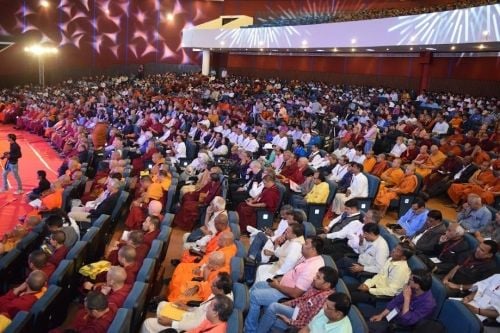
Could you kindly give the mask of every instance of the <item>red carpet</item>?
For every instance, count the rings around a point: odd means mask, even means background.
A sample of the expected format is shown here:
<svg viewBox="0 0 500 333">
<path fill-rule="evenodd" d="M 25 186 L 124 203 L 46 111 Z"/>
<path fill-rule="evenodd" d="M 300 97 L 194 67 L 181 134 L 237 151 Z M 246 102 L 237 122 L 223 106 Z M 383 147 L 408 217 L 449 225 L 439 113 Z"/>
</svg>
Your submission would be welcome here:
<svg viewBox="0 0 500 333">
<path fill-rule="evenodd" d="M 25 194 L 38 185 L 36 170 L 45 170 L 47 173 L 47 177 L 51 182 L 57 178 L 57 170 L 62 162 L 56 151 L 42 138 L 29 132 L 14 130 L 11 125 L 0 125 L 0 154 L 9 150 L 9 144 L 7 140 L 7 134 L 12 133 L 16 134 L 18 144 L 21 146 L 22 156 L 19 163 L 19 172 L 23 185 L 23 189 Z M 32 209 L 26 202 L 26 195 L 15 195 L 14 192 L 17 188 L 17 184 L 11 172 L 8 178 L 10 185 L 10 191 L 5 193 L 0 193 L 0 237 L 18 223 L 18 217 L 24 215 Z M 6 160 L 2 160 L 0 169 L 1 173 Z M 0 182 L 3 187 L 3 180 L 0 175 Z"/>
</svg>

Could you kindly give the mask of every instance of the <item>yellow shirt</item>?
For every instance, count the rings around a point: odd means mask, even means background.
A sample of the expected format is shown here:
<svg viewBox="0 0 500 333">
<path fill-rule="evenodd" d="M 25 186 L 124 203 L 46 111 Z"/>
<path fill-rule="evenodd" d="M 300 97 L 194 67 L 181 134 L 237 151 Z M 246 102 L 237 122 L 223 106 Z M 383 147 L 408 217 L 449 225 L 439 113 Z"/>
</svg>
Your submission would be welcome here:
<svg viewBox="0 0 500 333">
<path fill-rule="evenodd" d="M 329 193 L 329 184 L 326 182 L 322 182 L 319 184 L 315 184 L 312 188 L 310 192 L 306 194 L 305 199 L 307 203 L 318 204 L 322 204 L 326 203 Z"/>
</svg>

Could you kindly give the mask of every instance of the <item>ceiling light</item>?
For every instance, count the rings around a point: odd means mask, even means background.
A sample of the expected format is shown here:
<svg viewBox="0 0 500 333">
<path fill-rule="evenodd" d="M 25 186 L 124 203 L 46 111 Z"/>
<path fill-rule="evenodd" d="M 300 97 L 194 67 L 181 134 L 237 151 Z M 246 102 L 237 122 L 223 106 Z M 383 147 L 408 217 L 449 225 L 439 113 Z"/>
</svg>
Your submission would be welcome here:
<svg viewBox="0 0 500 333">
<path fill-rule="evenodd" d="M 222 41 L 221 40 L 220 45 L 225 45 L 225 43 L 226 42 Z"/>
<path fill-rule="evenodd" d="M 336 52 L 338 51 L 337 48 L 335 48 L 331 51 Z"/>
<path fill-rule="evenodd" d="M 351 52 L 355 52 L 356 50 L 357 49 L 353 48 L 352 47 Z"/>
<path fill-rule="evenodd" d="M 105 9 L 104 11 L 106 15 L 109 15 L 110 14 L 110 10 L 109 9 Z"/>
<path fill-rule="evenodd" d="M 386 51 L 389 51 L 391 49 L 387 48 L 386 47 Z"/>
<path fill-rule="evenodd" d="M 261 53 L 263 51 L 265 50 L 262 48 L 260 48 Z"/>
<path fill-rule="evenodd" d="M 351 44 L 354 44 L 358 41 L 354 38 L 351 39 Z"/>
<path fill-rule="evenodd" d="M 172 22 L 174 19 L 174 15 L 171 13 L 167 13 L 166 16 L 167 21 Z"/>
<path fill-rule="evenodd" d="M 489 31 L 485 30 L 482 32 L 483 36 L 485 36 L 485 37 L 489 35 Z"/>
<path fill-rule="evenodd" d="M 308 43 L 308 41 L 307 40 L 303 40 L 302 43 L 302 45 L 307 45 Z"/>
<path fill-rule="evenodd" d="M 434 48 L 428 47 L 424 49 L 431 51 L 435 51 L 438 49 Z"/>
<path fill-rule="evenodd" d="M 413 47 L 410 47 L 410 51 L 413 51 Z"/>
<path fill-rule="evenodd" d="M 40 2 L 40 6 L 46 8 L 48 8 L 50 5 L 49 1 L 45 0 L 41 0 Z"/>
<path fill-rule="evenodd" d="M 366 49 L 366 51 L 370 52 L 374 52 L 376 50 L 372 49 L 368 48 L 370 49 Z"/>
<path fill-rule="evenodd" d="M 451 50 L 455 50 L 456 47 L 455 46 L 451 46 L 450 50 L 451 48 Z"/>
<path fill-rule="evenodd" d="M 315 50 L 318 52 L 323 52 L 326 50 L 320 49 Z"/>
<path fill-rule="evenodd" d="M 55 47 L 44 46 L 39 44 L 35 44 L 24 48 L 24 51 L 32 54 L 36 56 L 42 56 L 48 54 L 57 54 L 59 50 Z"/>
<path fill-rule="evenodd" d="M 484 49 L 485 47 L 485 45 L 484 44 L 480 44 L 479 47 L 479 49 Z"/>
<path fill-rule="evenodd" d="M 261 46 L 265 44 L 264 43 L 263 41 L 259 41 L 259 43 L 257 43 Z"/>
</svg>

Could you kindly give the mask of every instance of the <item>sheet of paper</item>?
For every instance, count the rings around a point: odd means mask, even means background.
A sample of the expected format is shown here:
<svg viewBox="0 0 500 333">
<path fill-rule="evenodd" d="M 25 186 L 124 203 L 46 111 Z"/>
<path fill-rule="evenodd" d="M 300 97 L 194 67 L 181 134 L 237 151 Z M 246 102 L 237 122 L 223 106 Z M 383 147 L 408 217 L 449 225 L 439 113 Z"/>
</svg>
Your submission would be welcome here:
<svg viewBox="0 0 500 333">
<path fill-rule="evenodd" d="M 34 200 L 30 202 L 29 201 L 29 205 L 35 208 L 40 208 L 42 203 L 43 202 L 39 199 L 36 199 Z"/>
</svg>

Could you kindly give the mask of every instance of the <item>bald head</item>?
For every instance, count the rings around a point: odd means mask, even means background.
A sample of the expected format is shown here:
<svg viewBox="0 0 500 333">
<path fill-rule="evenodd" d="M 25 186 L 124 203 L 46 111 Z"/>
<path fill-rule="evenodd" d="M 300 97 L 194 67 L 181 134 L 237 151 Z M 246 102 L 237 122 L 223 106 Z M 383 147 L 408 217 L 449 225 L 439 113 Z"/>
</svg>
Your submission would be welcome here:
<svg viewBox="0 0 500 333">
<path fill-rule="evenodd" d="M 148 206 L 148 211 L 149 215 L 155 216 L 159 216 L 161 214 L 162 208 L 162 204 L 160 201 L 156 200 L 151 200 Z"/>
<path fill-rule="evenodd" d="M 118 257 L 120 264 L 124 265 L 129 264 L 131 264 L 135 262 L 137 254 L 135 248 L 129 245 L 128 245 L 121 247 L 118 253 Z"/>
<path fill-rule="evenodd" d="M 226 247 L 231 245 L 234 244 L 234 236 L 232 232 L 228 231 L 229 232 L 223 232 L 219 238 L 218 241 L 218 245 L 221 247 Z"/>
<path fill-rule="evenodd" d="M 107 285 L 113 288 L 119 287 L 123 286 L 127 278 L 127 274 L 124 268 L 120 266 L 111 266 L 107 273 Z"/>
<path fill-rule="evenodd" d="M 228 226 L 228 216 L 225 214 L 221 214 L 217 215 L 214 221 L 214 223 L 215 227 L 218 232 L 225 230 Z"/>
<path fill-rule="evenodd" d="M 32 291 L 39 291 L 45 286 L 47 279 L 47 277 L 45 273 L 39 270 L 33 270 L 29 275 L 26 281 L 28 288 Z"/>
<path fill-rule="evenodd" d="M 399 168 L 400 167 L 402 162 L 401 159 L 397 158 L 393 160 L 392 163 L 392 167 L 397 168 Z"/>
<path fill-rule="evenodd" d="M 208 264 L 212 269 L 217 269 L 223 267 L 225 263 L 225 256 L 223 252 L 219 251 L 214 251 L 216 252 L 213 252 L 209 255 Z"/>
</svg>

